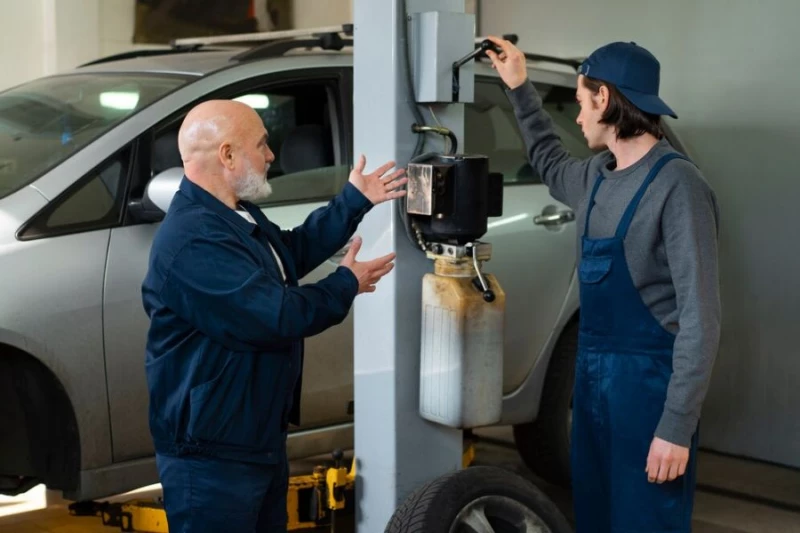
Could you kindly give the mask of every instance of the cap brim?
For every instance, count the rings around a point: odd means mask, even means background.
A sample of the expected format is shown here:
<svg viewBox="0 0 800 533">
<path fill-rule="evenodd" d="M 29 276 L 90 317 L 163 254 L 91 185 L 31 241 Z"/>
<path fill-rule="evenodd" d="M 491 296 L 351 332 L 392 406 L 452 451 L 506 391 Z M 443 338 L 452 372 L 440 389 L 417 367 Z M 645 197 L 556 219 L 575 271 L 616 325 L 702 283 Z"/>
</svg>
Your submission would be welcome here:
<svg viewBox="0 0 800 533">
<path fill-rule="evenodd" d="M 667 115 L 677 119 L 677 115 L 658 95 L 646 94 L 623 87 L 618 87 L 619 91 L 627 98 L 629 99 L 631 103 L 642 111 L 646 113 L 657 115 Z"/>
</svg>

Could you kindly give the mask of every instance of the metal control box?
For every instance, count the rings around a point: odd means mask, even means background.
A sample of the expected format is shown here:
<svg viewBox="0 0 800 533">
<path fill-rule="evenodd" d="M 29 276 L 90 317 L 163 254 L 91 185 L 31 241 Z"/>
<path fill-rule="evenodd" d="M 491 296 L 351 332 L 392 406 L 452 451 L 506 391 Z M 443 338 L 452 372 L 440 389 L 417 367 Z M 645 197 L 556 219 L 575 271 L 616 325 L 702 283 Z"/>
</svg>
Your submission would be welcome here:
<svg viewBox="0 0 800 533">
<path fill-rule="evenodd" d="M 453 101 L 453 64 L 474 50 L 475 18 L 473 14 L 453 12 L 434 11 L 410 14 L 410 40 L 411 60 L 416 98 L 419 103 L 448 103 Z M 474 102 L 474 62 L 470 61 L 459 69 L 458 82 L 459 86 L 458 101 L 464 103 Z"/>
</svg>

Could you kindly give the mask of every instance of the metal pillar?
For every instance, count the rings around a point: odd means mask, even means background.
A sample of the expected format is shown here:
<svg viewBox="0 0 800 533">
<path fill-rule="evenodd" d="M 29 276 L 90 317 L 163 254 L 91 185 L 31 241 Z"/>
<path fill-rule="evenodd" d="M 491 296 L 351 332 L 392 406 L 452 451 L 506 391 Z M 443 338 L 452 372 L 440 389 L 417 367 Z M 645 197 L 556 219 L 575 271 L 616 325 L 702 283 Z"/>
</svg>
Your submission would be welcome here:
<svg viewBox="0 0 800 533">
<path fill-rule="evenodd" d="M 421 278 L 433 265 L 407 237 L 398 213 L 400 203 L 394 202 L 376 207 L 360 225 L 359 234 L 364 238 L 360 256 L 365 259 L 393 252 L 397 253 L 395 270 L 380 282 L 375 293 L 358 297 L 355 306 L 354 386 L 355 390 L 355 454 L 358 460 L 357 499 L 357 528 L 359 532 L 375 533 L 383 531 L 395 509 L 415 488 L 461 466 L 462 432 L 427 422 L 418 415 Z M 415 121 L 410 108 L 405 69 L 406 39 L 403 22 L 406 12 L 439 11 L 464 13 L 464 0 L 426 0 L 405 2 L 401 0 L 354 0 L 354 157 L 366 154 L 368 170 L 387 160 L 395 160 L 399 166 L 406 166 L 418 137 L 410 128 Z M 463 104 L 436 107 L 436 118 L 463 140 Z M 443 139 L 428 134 L 425 151 L 444 151 Z M 428 125 L 435 123 L 425 107 L 422 112 Z"/>
</svg>

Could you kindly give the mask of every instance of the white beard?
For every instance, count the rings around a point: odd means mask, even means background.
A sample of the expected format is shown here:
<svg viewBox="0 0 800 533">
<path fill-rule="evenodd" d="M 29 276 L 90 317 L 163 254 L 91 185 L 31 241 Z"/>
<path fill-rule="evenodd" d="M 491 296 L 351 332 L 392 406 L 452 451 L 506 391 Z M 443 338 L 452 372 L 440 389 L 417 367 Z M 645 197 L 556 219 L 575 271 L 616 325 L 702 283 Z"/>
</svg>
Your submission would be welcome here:
<svg viewBox="0 0 800 533">
<path fill-rule="evenodd" d="M 270 168 L 268 164 L 264 174 L 257 173 L 249 162 L 246 162 L 246 171 L 244 176 L 237 183 L 236 193 L 239 199 L 247 201 L 255 204 L 259 204 L 268 198 L 272 192 L 271 184 L 266 180 L 266 174 Z"/>
</svg>

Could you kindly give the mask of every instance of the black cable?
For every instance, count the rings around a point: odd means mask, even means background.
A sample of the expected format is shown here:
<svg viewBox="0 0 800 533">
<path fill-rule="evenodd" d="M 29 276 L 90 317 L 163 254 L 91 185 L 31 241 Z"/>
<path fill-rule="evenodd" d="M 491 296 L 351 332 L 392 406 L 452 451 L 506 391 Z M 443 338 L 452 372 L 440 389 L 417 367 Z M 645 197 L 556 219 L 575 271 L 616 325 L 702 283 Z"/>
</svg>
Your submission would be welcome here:
<svg viewBox="0 0 800 533">
<path fill-rule="evenodd" d="M 407 0 L 404 4 L 402 16 L 402 31 L 405 44 L 404 49 L 405 53 L 404 64 L 406 74 L 405 79 L 411 111 L 417 124 L 421 126 L 426 126 L 424 118 L 418 107 L 417 100 L 413 84 L 410 59 L 411 51 L 409 45 L 410 39 L 408 33 L 408 21 L 410 18 L 407 7 Z M 419 135 L 415 148 L 412 154 L 412 158 L 420 154 L 424 147 L 425 138 L 424 135 Z"/>
<path fill-rule="evenodd" d="M 448 137 L 450 141 L 450 146 L 449 155 L 453 155 L 457 154 L 458 144 L 457 138 L 451 130 L 440 126 L 419 126 L 415 124 L 412 126 L 412 130 L 417 133 L 432 132 Z"/>
<path fill-rule="evenodd" d="M 410 17 L 406 0 L 401 6 L 402 11 L 401 15 L 402 23 L 402 37 L 404 40 L 404 56 L 405 79 L 409 105 L 417 125 L 425 126 L 425 122 L 422 114 L 417 105 L 417 100 L 414 88 L 411 70 L 410 57 L 411 52 L 409 44 L 410 40 L 408 32 L 408 21 Z M 399 210 L 401 219 L 407 236 L 412 243 L 416 246 L 423 246 L 418 245 L 416 237 L 413 233 L 410 220 L 407 213 L 407 196 L 403 196 L 400 200 Z M 421 132 L 418 135 L 415 147 L 410 160 L 411 163 L 423 151 L 425 142 L 425 134 Z"/>
</svg>

